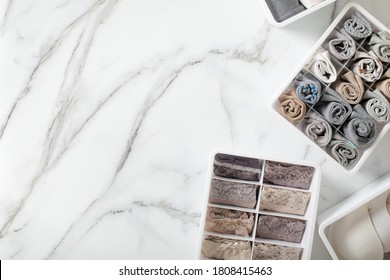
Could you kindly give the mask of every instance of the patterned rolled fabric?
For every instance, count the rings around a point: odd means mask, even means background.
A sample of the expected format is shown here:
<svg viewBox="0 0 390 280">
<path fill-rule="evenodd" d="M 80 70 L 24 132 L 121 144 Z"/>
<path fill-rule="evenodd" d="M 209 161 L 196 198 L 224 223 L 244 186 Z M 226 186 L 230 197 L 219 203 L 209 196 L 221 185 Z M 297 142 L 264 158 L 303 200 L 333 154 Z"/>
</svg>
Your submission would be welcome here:
<svg viewBox="0 0 390 280">
<path fill-rule="evenodd" d="M 380 123 L 385 123 L 389 122 L 390 118 L 390 105 L 388 101 L 382 95 L 379 90 L 375 90 L 373 91 L 367 90 L 364 96 L 362 103 L 361 102 L 362 105 L 370 116 L 376 121 Z"/>
<path fill-rule="evenodd" d="M 206 215 L 206 220 L 205 229 L 208 231 L 226 234 L 234 234 L 246 237 L 250 235 L 253 229 L 254 225 L 254 217 L 253 213 L 239 211 L 212 207 L 208 207 Z"/>
<path fill-rule="evenodd" d="M 390 103 L 390 68 L 374 86 L 374 88 L 379 90 Z"/>
<path fill-rule="evenodd" d="M 209 199 L 209 203 L 214 203 L 227 205 L 231 205 L 240 207 L 253 208 L 256 206 L 256 197 L 258 186 L 251 184 L 246 184 L 219 180 L 214 178 L 211 183 Z"/>
<path fill-rule="evenodd" d="M 276 185 L 296 188 L 305 189 L 309 189 L 314 173 L 314 168 L 312 167 L 283 163 L 271 161 L 266 161 L 265 169 L 264 174 L 264 181 L 267 182 L 272 183 Z"/>
<path fill-rule="evenodd" d="M 330 123 L 336 126 L 338 126 L 344 123 L 350 115 L 352 113 L 352 109 L 351 105 L 346 102 L 341 98 L 339 94 L 330 88 L 328 88 L 324 93 L 320 101 L 316 104 L 315 109 Z"/>
<path fill-rule="evenodd" d="M 296 94 L 300 100 L 301 99 L 304 102 L 310 105 L 315 105 L 313 104 L 317 103 L 320 98 L 322 93 L 321 90 L 321 85 L 319 81 L 312 75 L 308 73 L 307 72 L 304 76 L 301 72 L 296 78 L 294 85 L 296 89 Z"/>
<path fill-rule="evenodd" d="M 281 22 L 305 10 L 304 6 L 300 4 L 298 0 L 266 0 L 268 6 L 274 18 L 277 22 Z"/>
<path fill-rule="evenodd" d="M 328 151 L 331 156 L 344 167 L 350 167 L 354 165 L 356 163 L 360 156 L 357 147 L 350 141 L 346 139 L 339 134 L 335 134 L 333 138 L 327 148 Z"/>
<path fill-rule="evenodd" d="M 382 61 L 388 63 L 390 62 L 390 34 L 386 31 L 381 31 L 377 33 L 379 34 L 373 34 L 369 43 L 369 49 L 373 51 L 379 58 Z"/>
<path fill-rule="evenodd" d="M 305 229 L 306 225 L 306 221 L 296 219 L 280 217 L 270 216 L 264 215 L 260 215 L 258 220 L 258 224 L 256 234 L 259 238 L 264 238 L 285 241 L 289 242 L 300 243 L 302 239 Z"/>
<path fill-rule="evenodd" d="M 300 124 L 299 127 L 305 134 L 309 138 L 316 143 L 321 147 L 328 145 L 331 140 L 333 136 L 333 130 L 331 126 L 328 122 L 315 112 L 312 111 L 308 113 Z"/>
<path fill-rule="evenodd" d="M 284 116 L 288 121 L 293 122 L 298 122 L 303 119 L 306 113 L 306 105 L 296 96 L 295 91 L 291 89 L 285 92 L 279 97 L 279 101 L 280 105 L 279 110 L 282 116 Z"/>
<path fill-rule="evenodd" d="M 299 0 L 305 7 L 307 9 L 319 4 L 325 0 Z"/>
<path fill-rule="evenodd" d="M 372 33 L 372 27 L 371 25 L 360 12 L 356 12 L 352 17 L 346 20 L 344 24 L 344 28 L 349 35 L 353 38 L 357 40 L 369 37 Z"/>
<path fill-rule="evenodd" d="M 299 260 L 302 253 L 303 248 L 297 248 L 279 245 L 268 244 L 262 243 L 256 243 L 254 249 L 253 256 L 252 260 Z"/>
<path fill-rule="evenodd" d="M 308 64 L 308 67 L 317 78 L 325 83 L 329 84 L 333 82 L 337 79 L 337 71 L 332 62 L 331 63 L 330 55 L 328 51 L 321 51 L 314 55 Z"/>
<path fill-rule="evenodd" d="M 376 81 L 382 77 L 383 71 L 383 66 L 379 58 L 371 51 L 368 53 L 357 51 L 353 59 L 354 63 L 352 67 L 353 72 L 367 82 L 372 82 Z"/>
<path fill-rule="evenodd" d="M 224 260 L 249 260 L 251 257 L 252 248 L 249 241 L 244 241 L 224 238 L 213 236 L 207 236 L 202 244 L 202 251 L 205 256 L 209 258 L 219 259 Z"/>
<path fill-rule="evenodd" d="M 355 42 L 347 32 L 343 29 L 342 28 L 341 32 L 335 31 L 334 30 L 335 38 L 331 40 L 330 41 L 328 45 L 329 47 L 329 51 L 337 60 L 342 61 L 347 60 L 353 57 L 356 51 L 356 46 Z"/>
<path fill-rule="evenodd" d="M 353 111 L 349 119 L 343 126 L 343 130 L 345 137 L 357 146 L 357 147 L 361 147 L 369 144 L 375 139 L 376 133 L 376 124 L 374 120 L 365 110 L 359 103 L 353 109 Z"/>
<path fill-rule="evenodd" d="M 260 160 L 258 159 L 244 157 L 219 153 L 215 155 L 214 162 L 214 174 L 218 176 L 229 178 L 245 180 L 250 181 L 259 181 L 260 179 L 261 171 Z"/>
<path fill-rule="evenodd" d="M 340 94 L 341 97 L 347 102 L 352 105 L 359 104 L 362 99 L 365 91 L 364 84 L 361 78 L 350 71 L 341 76 L 342 80 L 335 82 L 332 86 L 335 91 Z"/>
<path fill-rule="evenodd" d="M 260 210 L 266 210 L 276 212 L 291 214 L 300 215 L 304 215 L 310 198 L 310 193 L 306 192 L 296 191 L 292 190 L 288 190 L 266 186 L 264 186 L 261 192 L 261 197 Z"/>
</svg>

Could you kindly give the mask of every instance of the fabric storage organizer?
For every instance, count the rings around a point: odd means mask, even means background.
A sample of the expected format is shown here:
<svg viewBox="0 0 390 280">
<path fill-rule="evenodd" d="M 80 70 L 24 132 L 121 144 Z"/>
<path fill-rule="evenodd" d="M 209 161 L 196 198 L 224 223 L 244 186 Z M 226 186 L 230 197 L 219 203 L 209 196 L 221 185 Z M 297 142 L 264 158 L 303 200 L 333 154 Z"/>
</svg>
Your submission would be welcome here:
<svg viewBox="0 0 390 280">
<path fill-rule="evenodd" d="M 278 19 L 276 15 L 274 15 L 275 11 L 272 10 L 266 0 L 260 0 L 260 4 L 268 22 L 277 27 L 283 27 L 288 25 L 326 6 L 336 1 L 337 0 L 322 0 L 324 1 L 319 0 L 315 1 L 316 0 L 311 0 L 301 1 L 295 0 L 296 4 L 300 6 L 299 11 L 297 11 L 292 15 L 286 18 Z M 279 3 L 284 1 L 276 0 Z"/>
<path fill-rule="evenodd" d="M 288 161 L 228 152 L 224 151 L 216 151 L 211 156 L 209 165 L 204 203 L 200 225 L 200 231 L 196 259 L 277 259 L 281 258 L 302 259 L 310 259 L 316 219 L 321 173 L 318 166 L 303 161 Z M 271 222 L 281 231 L 273 236 L 264 225 Z M 284 257 L 277 255 L 281 253 Z"/>
<path fill-rule="evenodd" d="M 378 49 L 373 50 L 377 45 L 369 45 L 374 41 L 373 37 L 390 31 L 357 3 L 349 3 L 343 10 L 316 44 L 308 57 L 271 101 L 270 106 L 272 111 L 298 129 L 312 145 L 322 150 L 327 157 L 336 162 L 350 172 L 354 173 L 362 166 L 389 128 L 389 103 L 390 95 L 386 96 L 389 92 L 378 91 L 379 83 L 389 91 L 390 87 L 390 63 L 381 61 L 377 55 Z M 372 35 L 362 39 L 354 39 L 349 36 L 356 49 L 351 58 L 344 60 L 336 59 L 330 52 L 330 43 L 342 35 L 347 39 L 345 28 L 349 27 L 352 20 L 356 15 L 366 20 L 372 28 Z M 375 97 L 387 114 L 386 119 L 378 121 L 373 119 L 365 109 L 369 100 Z M 345 86 L 348 82 L 356 89 L 362 91 L 360 99 L 352 100 L 353 96 Z M 298 98 L 299 94 L 310 92 L 318 91 L 317 100 L 308 99 L 304 101 Z M 369 56 L 368 60 L 375 66 L 371 77 L 367 73 L 369 68 L 361 68 L 361 64 L 365 66 L 365 56 Z M 337 115 L 339 111 L 329 111 L 335 102 L 346 112 L 343 120 Z M 324 62 L 335 67 L 329 67 L 328 72 L 323 70 Z M 350 99 L 346 99 L 340 93 L 350 93 Z M 370 132 L 366 138 L 360 136 L 366 130 Z M 390 36 L 385 43 L 390 47 Z M 314 81 L 308 86 L 307 80 Z M 375 77 L 376 81 L 366 81 Z M 380 66 L 382 66 L 381 74 L 379 79 Z M 369 111 L 375 115 L 378 111 Z M 355 71 L 360 71 L 357 75 Z M 378 74 L 377 78 L 374 74 Z"/>
<path fill-rule="evenodd" d="M 390 258 L 390 173 L 366 187 L 350 196 L 343 201 L 317 216 L 317 222 L 319 226 L 319 234 L 327 249 L 333 259 L 380 259 L 382 257 Z"/>
</svg>

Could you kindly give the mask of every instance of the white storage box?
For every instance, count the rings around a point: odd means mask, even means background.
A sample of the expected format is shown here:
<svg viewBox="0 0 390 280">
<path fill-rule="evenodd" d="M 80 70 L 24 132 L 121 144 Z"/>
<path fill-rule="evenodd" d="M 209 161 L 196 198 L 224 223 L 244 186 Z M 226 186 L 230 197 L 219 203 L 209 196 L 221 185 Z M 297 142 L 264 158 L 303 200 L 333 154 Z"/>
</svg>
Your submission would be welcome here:
<svg viewBox="0 0 390 280">
<path fill-rule="evenodd" d="M 328 5 L 336 1 L 337 0 L 325 0 L 320 3 L 294 15 L 282 21 L 278 21 L 274 16 L 271 11 L 266 1 L 267 0 L 260 0 L 260 3 L 265 15 L 268 22 L 277 27 L 283 27 L 292 23 Z"/>
<path fill-rule="evenodd" d="M 357 140 L 345 135 L 351 131 L 357 135 L 361 133 L 359 126 L 355 126 L 352 112 L 365 106 L 369 91 L 379 92 L 380 97 L 384 104 L 390 104 L 383 93 L 378 91 L 378 83 L 383 80 L 390 71 L 390 63 L 382 62 L 370 49 L 369 43 L 372 36 L 359 40 L 350 38 L 356 49 L 351 59 L 339 60 L 329 53 L 330 43 L 337 35 L 344 31 L 344 23 L 358 13 L 367 20 L 372 28 L 372 34 L 389 31 L 388 29 L 358 4 L 350 3 L 342 11 L 315 45 L 308 56 L 296 70 L 271 101 L 269 109 L 296 128 L 300 135 L 315 147 L 322 151 L 327 158 L 341 166 L 351 173 L 358 171 L 386 133 L 390 126 L 388 120 L 379 122 L 371 117 L 369 121 L 371 132 L 376 134 L 369 134 L 370 138 L 362 139 L 368 143 L 360 144 L 361 139 L 356 136 Z M 339 86 L 343 83 L 346 75 L 358 76 L 355 71 L 359 70 L 361 75 L 365 74 L 358 64 L 359 59 L 355 56 L 359 53 L 363 55 L 370 54 L 371 59 L 378 67 L 378 74 L 381 65 L 382 72 L 375 82 L 368 82 L 359 76 L 361 82 L 357 83 L 360 87 L 354 86 L 364 93 L 356 104 L 348 103 L 341 95 Z M 283 105 L 288 92 L 296 98 L 298 90 L 301 81 L 308 78 L 317 81 L 321 88 L 319 100 L 314 105 L 307 103 L 313 100 L 299 100 L 306 106 L 301 110 L 306 112 L 303 119 L 299 115 L 296 121 L 281 115 L 287 113 L 282 110 L 291 110 Z M 344 107 L 346 111 L 350 110 L 343 122 L 333 118 L 334 124 L 327 120 L 325 116 L 337 117 L 335 110 L 334 116 L 329 113 L 324 108 L 332 103 L 324 97 L 327 92 L 337 94 L 351 109 Z M 307 134 L 314 132 L 308 129 L 309 120 L 313 117 L 319 117 L 328 124 L 330 133 L 325 140 L 315 136 L 310 138 Z M 335 80 L 323 81 L 332 76 L 326 70 L 321 78 L 319 75 L 321 66 L 318 55 L 329 54 L 330 64 L 335 68 L 330 68 Z M 304 93 L 308 89 L 301 86 L 300 90 Z M 323 140 L 331 141 L 327 144 L 319 143 Z M 372 76 L 363 78 L 366 79 L 376 77 Z M 336 124 L 336 120 L 341 122 Z"/>
<path fill-rule="evenodd" d="M 319 234 L 328 251 L 333 259 L 368 259 L 375 258 L 379 251 L 379 258 L 382 253 L 380 251 L 382 246 L 378 240 L 390 240 L 390 232 L 389 228 L 390 222 L 390 214 L 384 209 L 386 199 L 390 192 L 390 175 L 386 175 L 333 207 L 317 216 L 317 222 L 319 226 Z M 373 215 L 372 209 L 383 209 L 383 215 Z M 368 216 L 364 212 L 370 213 Z M 380 225 L 375 227 L 376 223 Z"/>
<path fill-rule="evenodd" d="M 321 173 L 318 166 L 310 163 L 299 161 L 288 161 L 221 151 L 217 151 L 211 155 L 208 172 L 204 206 L 201 219 L 197 253 L 196 259 L 310 259 L 316 218 Z M 272 232 L 266 227 L 267 223 L 273 223 L 280 231 Z"/>
</svg>

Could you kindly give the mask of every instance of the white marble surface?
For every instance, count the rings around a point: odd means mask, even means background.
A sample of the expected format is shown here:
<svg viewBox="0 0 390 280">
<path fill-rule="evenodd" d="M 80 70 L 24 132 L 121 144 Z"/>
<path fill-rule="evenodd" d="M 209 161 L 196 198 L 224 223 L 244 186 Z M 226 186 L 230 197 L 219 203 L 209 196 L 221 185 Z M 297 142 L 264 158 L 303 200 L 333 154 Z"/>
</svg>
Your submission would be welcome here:
<svg viewBox="0 0 390 280">
<path fill-rule="evenodd" d="M 267 23 L 257 0 L 0 0 L 0 255 L 0 259 L 192 259 L 195 253 L 209 153 L 216 148 L 261 155 L 265 154 L 288 159 L 306 159 L 322 164 L 323 178 L 319 206 L 320 213 L 352 193 L 390 171 L 390 135 L 386 136 L 360 172 L 351 177 L 300 138 L 292 127 L 276 118 L 267 110 L 269 100 L 300 62 L 347 1 L 340 1 L 283 29 L 274 28 Z M 390 26 L 388 0 L 359 1 L 382 22 Z M 316 237 L 312 258 L 328 258 L 320 240 Z"/>
</svg>

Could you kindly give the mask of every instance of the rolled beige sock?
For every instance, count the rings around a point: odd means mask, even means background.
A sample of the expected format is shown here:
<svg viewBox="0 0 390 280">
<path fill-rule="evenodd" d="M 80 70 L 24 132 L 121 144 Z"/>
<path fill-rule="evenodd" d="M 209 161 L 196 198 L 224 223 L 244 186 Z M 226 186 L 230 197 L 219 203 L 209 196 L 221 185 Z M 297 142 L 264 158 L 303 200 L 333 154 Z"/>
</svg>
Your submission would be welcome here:
<svg viewBox="0 0 390 280">
<path fill-rule="evenodd" d="M 348 72 L 341 76 L 342 79 L 335 82 L 332 86 L 335 91 L 340 94 L 341 97 L 347 102 L 352 105 L 358 104 L 361 101 L 365 91 L 364 84 L 361 78 L 353 73 L 352 72 Z"/>
<path fill-rule="evenodd" d="M 294 90 L 292 89 L 285 91 L 279 98 L 279 111 L 281 115 L 291 122 L 298 122 L 303 119 L 306 113 L 306 106 L 304 102 L 299 99 L 296 95 Z"/>
<path fill-rule="evenodd" d="M 390 69 L 389 69 L 374 86 L 374 88 L 379 90 L 389 102 L 390 100 Z"/>
</svg>

